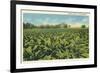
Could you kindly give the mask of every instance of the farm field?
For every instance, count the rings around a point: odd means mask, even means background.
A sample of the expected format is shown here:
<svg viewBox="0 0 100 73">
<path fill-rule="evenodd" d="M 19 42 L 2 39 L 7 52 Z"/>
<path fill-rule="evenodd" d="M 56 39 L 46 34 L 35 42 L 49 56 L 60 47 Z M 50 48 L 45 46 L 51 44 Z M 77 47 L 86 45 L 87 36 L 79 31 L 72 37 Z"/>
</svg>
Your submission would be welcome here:
<svg viewBox="0 0 100 73">
<path fill-rule="evenodd" d="M 65 59 L 76 59 L 85 58 L 89 58 L 89 29 L 87 28 L 66 28 L 68 29 L 64 28 L 47 28 L 49 29 L 45 28 L 44 29 L 38 28 L 35 28 L 31 29 L 23 29 L 23 60 L 26 61 L 44 60 L 48 60 Z"/>
</svg>

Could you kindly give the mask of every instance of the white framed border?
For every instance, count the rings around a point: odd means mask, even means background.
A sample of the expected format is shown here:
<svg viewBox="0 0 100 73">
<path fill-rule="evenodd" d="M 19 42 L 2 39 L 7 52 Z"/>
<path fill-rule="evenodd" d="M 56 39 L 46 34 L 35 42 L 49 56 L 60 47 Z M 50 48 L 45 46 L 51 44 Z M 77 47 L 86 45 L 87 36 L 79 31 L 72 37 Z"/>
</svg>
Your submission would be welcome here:
<svg viewBox="0 0 100 73">
<path fill-rule="evenodd" d="M 67 7 L 63 8 L 65 7 L 58 7 L 44 6 L 27 5 L 16 5 L 16 67 L 17 69 L 32 68 L 48 67 L 62 66 L 66 66 L 81 65 L 94 64 L 94 9 L 77 8 L 73 8 Z M 25 9 L 38 10 L 50 10 L 48 11 L 52 10 L 55 11 L 59 11 L 59 10 L 63 12 L 63 11 L 67 11 L 80 12 L 85 12 L 90 13 L 89 16 L 90 20 L 89 18 L 89 57 L 90 55 L 89 59 L 74 59 L 60 60 L 41 61 L 34 61 L 30 63 L 31 62 L 27 63 L 22 63 L 21 60 L 21 52 L 20 54 L 21 50 L 20 52 L 21 46 L 20 48 L 21 44 L 20 41 L 22 40 L 19 40 L 21 35 L 19 34 L 21 34 L 20 30 L 21 32 L 20 26 L 21 28 L 21 22 L 20 24 L 21 16 L 20 18 L 21 12 L 20 13 L 21 9 Z"/>
</svg>

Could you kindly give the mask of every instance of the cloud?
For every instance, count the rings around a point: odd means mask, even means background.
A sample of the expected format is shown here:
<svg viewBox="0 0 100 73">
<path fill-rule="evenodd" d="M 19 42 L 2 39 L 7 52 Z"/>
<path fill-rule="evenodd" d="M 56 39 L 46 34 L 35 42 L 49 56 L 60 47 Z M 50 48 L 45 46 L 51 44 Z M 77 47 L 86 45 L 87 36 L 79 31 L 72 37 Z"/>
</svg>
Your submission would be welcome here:
<svg viewBox="0 0 100 73">
<path fill-rule="evenodd" d="M 49 23 L 49 18 L 46 17 L 42 22 L 44 26 L 45 25 Z"/>
<path fill-rule="evenodd" d="M 84 18 L 83 20 L 82 18 L 82 22 L 88 22 L 90 20 L 88 18 Z"/>
</svg>

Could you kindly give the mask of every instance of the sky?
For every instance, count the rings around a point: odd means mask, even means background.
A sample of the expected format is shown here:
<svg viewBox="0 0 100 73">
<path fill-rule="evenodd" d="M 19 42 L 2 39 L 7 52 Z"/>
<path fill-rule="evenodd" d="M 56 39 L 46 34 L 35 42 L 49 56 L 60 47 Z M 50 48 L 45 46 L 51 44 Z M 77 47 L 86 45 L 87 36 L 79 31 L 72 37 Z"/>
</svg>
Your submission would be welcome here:
<svg viewBox="0 0 100 73">
<path fill-rule="evenodd" d="M 23 13 L 23 22 L 26 23 L 31 23 L 35 25 L 39 25 L 43 24 L 41 25 L 46 24 L 53 25 L 62 23 L 71 24 L 83 24 L 88 25 L 89 23 L 89 17 L 88 16 L 74 15 L 67 15 L 53 14 L 49 14 L 35 13 Z"/>
</svg>

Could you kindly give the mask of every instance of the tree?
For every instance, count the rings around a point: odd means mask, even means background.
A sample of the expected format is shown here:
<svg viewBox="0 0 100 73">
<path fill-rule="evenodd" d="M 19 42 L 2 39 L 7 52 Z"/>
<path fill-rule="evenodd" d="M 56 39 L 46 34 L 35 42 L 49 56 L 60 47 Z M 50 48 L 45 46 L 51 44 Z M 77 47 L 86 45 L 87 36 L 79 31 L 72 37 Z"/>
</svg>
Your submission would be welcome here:
<svg viewBox="0 0 100 73">
<path fill-rule="evenodd" d="M 34 24 L 28 23 L 23 23 L 23 27 L 26 29 L 30 29 L 35 27 L 37 26 L 32 25 Z"/>
<path fill-rule="evenodd" d="M 68 28 L 68 25 L 66 24 L 64 24 L 64 28 Z"/>
<path fill-rule="evenodd" d="M 82 25 L 81 28 L 86 28 L 86 25 Z"/>
</svg>

